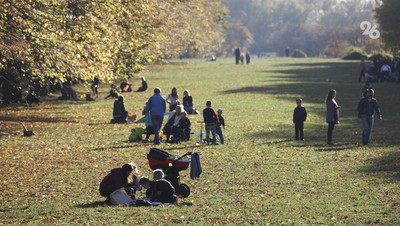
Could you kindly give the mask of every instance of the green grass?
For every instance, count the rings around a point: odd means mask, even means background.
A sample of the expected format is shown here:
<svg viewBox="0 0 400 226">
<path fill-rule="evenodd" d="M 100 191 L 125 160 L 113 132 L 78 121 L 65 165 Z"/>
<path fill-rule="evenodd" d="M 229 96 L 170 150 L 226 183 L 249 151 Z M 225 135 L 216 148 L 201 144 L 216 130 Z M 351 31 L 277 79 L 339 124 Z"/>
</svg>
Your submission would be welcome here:
<svg viewBox="0 0 400 226">
<path fill-rule="evenodd" d="M 400 158 L 399 119 L 400 113 L 399 84 L 373 84 L 385 119 L 375 121 L 371 146 L 365 147 L 360 145 L 362 128 L 355 109 L 360 97 L 363 85 L 357 82 L 357 62 L 328 59 L 265 58 L 252 60 L 251 65 L 234 65 L 234 59 L 219 59 L 215 62 L 200 60 L 173 61 L 169 64 L 153 66 L 145 74 L 150 86 L 148 93 L 126 93 L 126 110 L 139 114 L 146 100 L 150 97 L 155 86 L 161 87 L 165 98 L 173 86 L 177 87 L 181 98 L 184 89 L 188 89 L 193 96 L 196 109 L 203 110 L 206 100 L 212 100 L 214 109 L 223 108 L 227 126 L 224 132 L 228 144 L 216 146 L 197 145 L 201 116 L 190 115 L 194 134 L 189 142 L 180 144 L 163 144 L 159 147 L 173 154 L 181 154 L 191 151 L 200 152 L 204 172 L 199 180 L 190 180 L 189 170 L 181 172 L 181 181 L 189 185 L 192 191 L 191 195 L 175 206 L 163 207 L 144 207 L 106 206 L 102 204 L 103 199 L 98 192 L 98 185 L 109 170 L 132 160 L 139 166 L 141 176 L 152 176 L 146 157 L 151 144 L 127 143 L 130 132 L 136 125 L 129 124 L 123 125 L 109 124 L 112 114 L 113 100 L 102 100 L 91 102 L 56 101 L 58 94 L 49 96 L 43 104 L 37 107 L 16 106 L 0 109 L 0 132 L 14 132 L 21 130 L 20 121 L 32 126 L 39 136 L 29 138 L 12 135 L 0 135 L 0 224 L 125 224 L 173 224 L 177 223 L 204 224 L 391 224 L 400 224 Z M 337 101 L 342 107 L 340 114 L 340 124 L 334 130 L 334 146 L 326 146 L 325 96 L 331 88 L 337 89 Z M 299 142 L 293 141 L 294 127 L 291 121 L 298 97 L 302 97 L 309 116 L 305 124 L 305 141 Z M 100 97 L 106 96 L 109 89 L 107 85 L 101 84 Z M 138 76 L 132 81 L 136 89 L 140 84 Z M 77 87 L 78 92 L 85 93 L 84 87 Z M 138 192 L 138 196 L 143 197 L 145 192 Z"/>
</svg>

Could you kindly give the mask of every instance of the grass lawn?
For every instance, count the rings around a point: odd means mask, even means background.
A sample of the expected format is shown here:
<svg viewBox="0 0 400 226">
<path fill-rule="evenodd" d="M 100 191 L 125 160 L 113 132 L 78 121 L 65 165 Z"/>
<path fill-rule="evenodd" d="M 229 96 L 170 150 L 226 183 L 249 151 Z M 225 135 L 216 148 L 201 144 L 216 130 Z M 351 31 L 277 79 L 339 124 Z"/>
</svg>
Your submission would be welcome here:
<svg viewBox="0 0 400 226">
<path fill-rule="evenodd" d="M 46 97 L 43 104 L 34 107 L 16 106 L 0 109 L 0 132 L 12 133 L 22 129 L 20 122 L 33 127 L 38 136 L 29 138 L 12 135 L 0 135 L 0 224 L 172 224 L 176 223 L 199 224 L 371 224 L 400 224 L 400 99 L 399 84 L 372 84 L 384 118 L 375 122 L 370 146 L 361 146 L 362 123 L 357 117 L 356 107 L 364 84 L 358 83 L 357 61 L 345 61 L 332 59 L 309 59 L 275 58 L 252 59 L 251 65 L 235 65 L 233 58 L 207 62 L 203 60 L 177 60 L 168 64 L 153 66 L 145 74 L 149 84 L 149 91 L 145 93 L 127 93 L 125 102 L 128 111 L 140 115 L 143 105 L 151 95 L 155 86 L 161 87 L 164 98 L 176 86 L 181 99 L 184 88 L 192 93 L 195 105 L 201 112 L 207 100 L 212 100 L 214 109 L 223 108 L 227 126 L 224 132 L 227 141 L 226 145 L 210 146 L 197 144 L 202 116 L 190 115 L 194 134 L 189 142 L 178 144 L 162 144 L 158 147 L 176 155 L 190 151 L 201 152 L 203 174 L 199 180 L 190 180 L 189 170 L 181 171 L 181 181 L 189 185 L 192 191 L 191 195 L 174 206 L 154 207 L 103 206 L 104 198 L 99 195 L 98 186 L 103 177 L 113 168 L 118 167 L 127 162 L 133 161 L 138 165 L 141 176 L 152 176 L 146 157 L 151 144 L 127 142 L 131 129 L 139 125 L 127 124 L 111 124 L 113 100 L 104 100 L 110 85 L 101 84 L 99 101 L 92 102 L 56 101 L 59 93 Z M 334 87 L 337 91 L 337 101 L 341 106 L 340 123 L 334 130 L 334 146 L 327 146 L 324 96 Z M 305 141 L 294 141 L 293 111 L 298 97 L 302 97 L 309 116 L 305 124 Z M 132 80 L 135 90 L 140 86 L 140 80 L 138 76 Z M 76 87 L 79 94 L 85 92 L 84 87 Z M 136 196 L 144 197 L 143 191 Z"/>
</svg>

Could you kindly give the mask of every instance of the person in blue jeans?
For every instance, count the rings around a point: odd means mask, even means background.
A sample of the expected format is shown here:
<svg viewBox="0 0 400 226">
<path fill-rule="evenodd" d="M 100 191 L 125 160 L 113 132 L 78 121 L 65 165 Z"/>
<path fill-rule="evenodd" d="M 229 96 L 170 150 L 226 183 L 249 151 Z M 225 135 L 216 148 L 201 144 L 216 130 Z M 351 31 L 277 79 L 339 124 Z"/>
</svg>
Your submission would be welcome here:
<svg viewBox="0 0 400 226">
<path fill-rule="evenodd" d="M 166 112 L 166 103 L 165 99 L 161 96 L 161 89 L 157 86 L 154 90 L 154 94 L 153 96 L 149 98 L 148 102 L 146 104 L 146 111 L 150 112 L 151 120 L 154 130 L 155 137 L 154 142 L 155 145 L 160 144 L 160 139 L 159 135 L 161 126 L 163 122 L 164 113 Z"/>
<path fill-rule="evenodd" d="M 381 120 L 382 118 L 382 114 L 381 114 L 377 100 L 373 98 L 374 94 L 374 90 L 372 89 L 366 89 L 364 92 L 364 97 L 362 98 L 358 104 L 357 111 L 358 109 L 359 116 L 362 120 L 363 128 L 363 132 L 362 139 L 363 145 L 367 145 L 370 143 L 370 139 L 372 131 L 374 120 L 374 110 L 378 115 Z"/>
<path fill-rule="evenodd" d="M 223 115 L 222 117 L 223 109 L 219 109 L 218 108 L 217 113 L 219 119 L 219 123 L 217 123 L 216 130 L 216 135 L 219 136 L 220 142 L 222 144 L 224 144 L 224 138 L 222 130 L 221 126 L 222 127 L 225 129 L 225 123 Z"/>
</svg>

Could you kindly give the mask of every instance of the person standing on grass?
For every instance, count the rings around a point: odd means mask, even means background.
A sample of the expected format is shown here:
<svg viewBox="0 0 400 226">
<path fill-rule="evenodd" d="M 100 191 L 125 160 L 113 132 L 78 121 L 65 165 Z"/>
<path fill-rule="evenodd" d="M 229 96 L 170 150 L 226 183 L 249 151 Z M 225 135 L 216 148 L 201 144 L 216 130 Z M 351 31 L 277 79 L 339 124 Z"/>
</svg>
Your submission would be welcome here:
<svg viewBox="0 0 400 226">
<path fill-rule="evenodd" d="M 381 120 L 382 118 L 382 114 L 381 114 L 377 100 L 373 98 L 374 94 L 374 90 L 372 89 L 366 89 L 364 92 L 364 96 L 360 101 L 357 108 L 359 116 L 362 119 L 363 129 L 362 139 L 363 145 L 367 145 L 370 143 L 370 139 L 372 131 L 374 120 L 374 110 L 378 115 Z"/>
<path fill-rule="evenodd" d="M 241 53 L 240 55 L 240 50 L 241 49 L 237 48 L 234 50 L 235 60 L 235 64 L 239 64 L 240 57 Z"/>
<path fill-rule="evenodd" d="M 212 103 L 210 102 L 212 101 L 207 101 L 206 103 L 206 107 L 203 111 L 203 116 L 205 124 L 206 134 L 206 141 L 208 145 L 210 142 L 209 135 L 210 131 L 211 131 L 213 138 L 212 144 L 217 145 L 216 140 L 216 126 L 218 122 L 219 124 L 219 120 L 218 116 L 213 108 L 211 108 Z"/>
<path fill-rule="evenodd" d="M 246 64 L 249 64 L 250 62 L 250 54 L 251 53 L 247 52 L 245 58 L 246 56 Z"/>
<path fill-rule="evenodd" d="M 333 145 L 334 144 L 332 140 L 333 132 L 333 131 L 335 124 L 339 124 L 339 120 L 338 120 L 340 105 L 339 107 L 337 103 L 335 100 L 336 95 L 336 91 L 337 90 L 333 89 L 331 90 L 330 90 L 326 98 L 326 106 L 327 108 L 326 121 L 328 124 L 328 133 L 327 131 L 328 143 L 329 145 Z"/>
<path fill-rule="evenodd" d="M 297 106 L 294 110 L 293 119 L 293 121 L 295 125 L 295 139 L 298 140 L 299 140 L 299 134 L 300 136 L 300 140 L 304 140 L 304 135 L 303 131 L 304 125 L 304 121 L 306 121 L 307 116 L 307 112 L 304 106 L 302 106 L 302 98 L 301 100 L 300 98 L 296 100 Z"/>
<path fill-rule="evenodd" d="M 367 71 L 364 58 L 362 58 L 360 63 L 359 64 L 358 68 L 359 76 L 358 82 L 365 81 L 365 72 Z"/>
<path fill-rule="evenodd" d="M 153 127 L 155 136 L 154 140 L 154 144 L 156 145 L 160 144 L 160 139 L 159 135 L 161 126 L 163 122 L 164 113 L 166 112 L 166 103 L 165 99 L 161 96 L 161 89 L 157 86 L 154 90 L 154 94 L 153 96 L 149 98 L 148 102 L 146 104 L 146 111 L 150 112 L 151 120 Z"/>
<path fill-rule="evenodd" d="M 223 115 L 222 117 L 223 111 L 223 109 L 218 109 L 217 112 L 218 117 L 219 121 L 217 124 L 216 129 L 216 133 L 219 137 L 221 144 L 224 144 L 224 138 L 222 130 L 221 126 L 222 127 L 225 129 L 225 123 Z"/>
</svg>

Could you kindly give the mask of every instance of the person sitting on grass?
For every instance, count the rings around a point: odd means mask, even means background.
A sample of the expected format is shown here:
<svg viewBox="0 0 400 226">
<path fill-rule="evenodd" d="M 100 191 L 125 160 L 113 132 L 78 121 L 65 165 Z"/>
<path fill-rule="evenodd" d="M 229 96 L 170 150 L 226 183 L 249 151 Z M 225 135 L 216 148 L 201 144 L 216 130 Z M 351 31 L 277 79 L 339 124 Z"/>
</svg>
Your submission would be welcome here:
<svg viewBox="0 0 400 226">
<path fill-rule="evenodd" d="M 76 101 L 80 101 L 79 100 L 77 96 L 76 92 L 72 87 L 71 82 L 67 79 L 65 82 L 61 83 L 61 90 L 62 96 L 58 98 L 61 100 L 69 100 L 71 98 Z"/>
<path fill-rule="evenodd" d="M 188 90 L 184 90 L 183 95 L 183 106 L 185 111 L 189 114 L 200 114 L 194 107 L 193 103 L 193 99 Z"/>
<path fill-rule="evenodd" d="M 125 109 L 124 101 L 124 97 L 123 96 L 119 96 L 118 98 L 119 99 L 114 102 L 113 115 L 114 119 L 113 122 L 116 123 L 125 123 L 127 122 L 126 119 L 128 115 L 128 113 Z"/>
<path fill-rule="evenodd" d="M 164 179 L 165 175 L 162 169 L 157 169 L 153 171 L 153 180 Z"/>
<path fill-rule="evenodd" d="M 121 188 L 125 188 L 128 194 L 132 193 L 132 189 L 138 189 L 139 187 L 137 173 L 138 175 L 138 171 L 137 166 L 133 163 L 124 164 L 121 168 L 116 168 L 112 169 L 110 173 L 101 181 L 99 188 L 100 195 L 104 197 L 107 197 L 106 202 L 110 203 L 110 195 L 115 191 Z"/>
<path fill-rule="evenodd" d="M 171 111 L 175 110 L 176 107 L 179 103 L 177 91 L 177 88 L 175 87 L 173 87 L 171 91 L 171 94 L 168 95 L 166 99 L 166 101 L 169 105 L 169 111 Z"/>
<path fill-rule="evenodd" d="M 180 121 L 179 121 L 180 139 L 180 140 L 184 141 L 188 141 L 190 139 L 191 127 L 191 123 L 189 119 L 188 117 L 187 119 L 187 113 L 186 111 L 182 111 L 180 115 L 181 117 Z"/>
<path fill-rule="evenodd" d="M 132 84 L 130 84 L 124 81 L 124 83 L 123 81 L 120 85 L 120 88 L 121 92 L 132 92 Z"/>
<path fill-rule="evenodd" d="M 141 77 L 142 85 L 142 86 L 138 88 L 137 92 L 143 92 L 147 91 L 148 86 L 147 81 L 146 81 L 144 76 Z"/>
<path fill-rule="evenodd" d="M 143 188 L 152 190 L 151 196 L 150 203 L 156 202 L 165 203 L 175 203 L 177 202 L 177 198 L 175 195 L 175 190 L 171 183 L 168 181 L 164 179 L 159 179 L 152 181 L 145 177 L 141 177 L 139 184 L 144 187 Z"/>
<path fill-rule="evenodd" d="M 180 132 L 179 127 L 179 122 L 181 118 L 182 106 L 183 105 L 177 105 L 175 109 L 174 113 L 168 120 L 164 127 L 163 132 L 165 134 L 166 134 L 167 141 L 170 141 L 170 137 L 171 135 L 176 136 L 178 136 Z"/>
</svg>

